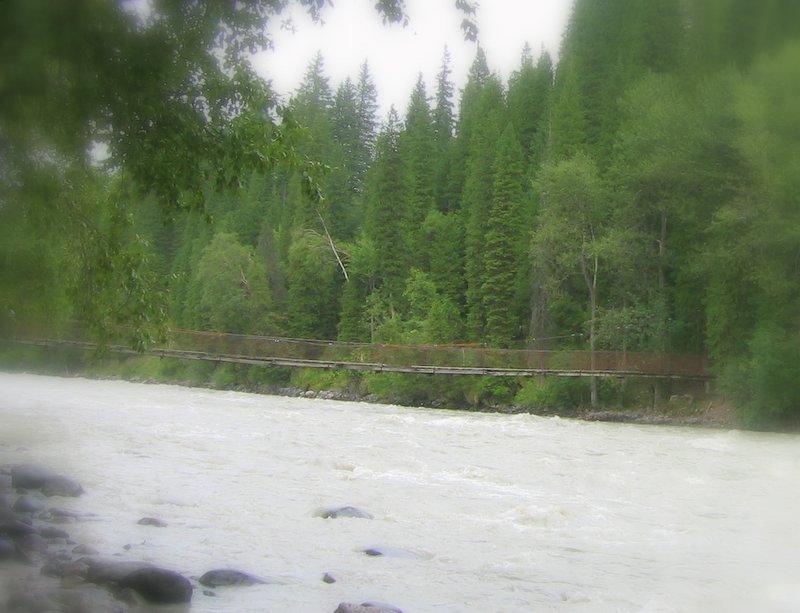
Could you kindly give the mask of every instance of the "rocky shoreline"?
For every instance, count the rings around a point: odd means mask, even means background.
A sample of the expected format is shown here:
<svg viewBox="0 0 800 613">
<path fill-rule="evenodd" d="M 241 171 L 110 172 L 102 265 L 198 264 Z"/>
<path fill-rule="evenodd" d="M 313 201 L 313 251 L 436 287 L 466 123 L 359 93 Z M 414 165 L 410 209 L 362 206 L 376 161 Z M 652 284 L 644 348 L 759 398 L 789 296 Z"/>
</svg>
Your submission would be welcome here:
<svg viewBox="0 0 800 613">
<path fill-rule="evenodd" d="M 71 540 L 68 525 L 92 518 L 92 513 L 79 513 L 52 505 L 60 498 L 81 496 L 85 491 L 77 481 L 41 466 L 28 464 L 0 466 L 0 611 L 11 613 L 125 613 L 158 609 L 175 613 L 190 610 L 193 593 L 199 589 L 207 596 L 217 596 L 213 588 L 265 584 L 270 580 L 231 568 L 211 569 L 198 578 L 188 578 L 176 571 L 147 562 L 120 558 L 119 554 L 104 556 L 89 545 Z M 383 603 L 365 602 L 361 604 L 342 602 L 333 613 L 403 613 L 399 608 Z M 353 507 L 327 509 L 320 518 L 353 517 L 372 518 L 369 514 Z M 145 517 L 137 523 L 166 528 L 166 523 L 157 518 Z M 322 580 L 327 583 L 335 583 L 335 578 L 326 573 Z"/>
</svg>

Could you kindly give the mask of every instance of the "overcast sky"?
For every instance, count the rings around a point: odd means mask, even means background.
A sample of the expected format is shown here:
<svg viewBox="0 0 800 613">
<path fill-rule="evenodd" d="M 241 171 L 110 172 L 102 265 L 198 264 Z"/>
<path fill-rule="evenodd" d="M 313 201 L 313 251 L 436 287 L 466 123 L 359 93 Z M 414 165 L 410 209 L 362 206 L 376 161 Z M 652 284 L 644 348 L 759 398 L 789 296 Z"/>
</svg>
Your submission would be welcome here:
<svg viewBox="0 0 800 613">
<path fill-rule="evenodd" d="M 378 91 L 381 117 L 385 117 L 392 103 L 402 114 L 419 73 L 423 75 L 429 96 L 435 92 L 435 79 L 441 65 L 445 44 L 451 53 L 452 80 L 458 90 L 463 87 L 469 67 L 475 56 L 476 44 L 464 41 L 460 26 L 462 15 L 455 9 L 453 0 L 407 0 L 408 26 L 395 25 L 385 26 L 373 8 L 374 0 L 334 0 L 334 6 L 325 10 L 323 24 L 314 24 L 301 8 L 293 7 L 288 14 L 269 24 L 275 48 L 256 57 L 255 64 L 261 75 L 271 80 L 276 91 L 287 97 L 299 85 L 310 62 L 318 51 L 322 53 L 333 90 L 349 75 L 355 82 L 362 62 L 367 61 Z M 523 46 L 528 41 L 536 58 L 543 47 L 556 59 L 573 0 L 482 0 L 477 10 L 480 43 L 485 50 L 490 68 L 506 81 L 511 73 L 519 67 Z M 280 28 L 281 23 L 289 15 L 293 21 L 294 32 Z"/>
</svg>

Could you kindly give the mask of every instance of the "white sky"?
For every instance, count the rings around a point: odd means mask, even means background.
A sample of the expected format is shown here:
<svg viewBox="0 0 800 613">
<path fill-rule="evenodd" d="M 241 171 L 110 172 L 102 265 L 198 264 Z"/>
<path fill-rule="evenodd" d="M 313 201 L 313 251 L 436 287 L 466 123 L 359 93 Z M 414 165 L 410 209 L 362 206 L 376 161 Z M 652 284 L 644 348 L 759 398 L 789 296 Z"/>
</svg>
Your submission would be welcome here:
<svg viewBox="0 0 800 613">
<path fill-rule="evenodd" d="M 451 78 L 457 91 L 462 88 L 476 52 L 476 44 L 464 41 L 460 26 L 462 15 L 454 8 L 454 0 L 406 0 L 409 26 L 384 25 L 378 13 L 373 8 L 374 0 L 334 0 L 334 6 L 326 9 L 323 18 L 324 24 L 314 24 L 301 8 L 293 5 L 289 13 L 296 28 L 294 33 L 279 28 L 284 16 L 275 19 L 269 29 L 274 41 L 274 50 L 259 54 L 253 62 L 262 76 L 271 80 L 277 93 L 287 97 L 296 90 L 316 52 L 321 50 L 332 91 L 349 75 L 356 82 L 361 64 L 366 60 L 378 91 L 381 119 L 385 117 L 392 103 L 402 115 L 419 73 L 423 75 L 428 95 L 432 97 L 446 44 L 451 55 Z M 480 0 L 476 17 L 479 30 L 479 41 L 485 52 L 490 69 L 498 73 L 505 82 L 513 71 L 519 68 L 522 50 L 526 41 L 530 44 L 535 59 L 543 47 L 556 59 L 573 0 Z"/>
</svg>

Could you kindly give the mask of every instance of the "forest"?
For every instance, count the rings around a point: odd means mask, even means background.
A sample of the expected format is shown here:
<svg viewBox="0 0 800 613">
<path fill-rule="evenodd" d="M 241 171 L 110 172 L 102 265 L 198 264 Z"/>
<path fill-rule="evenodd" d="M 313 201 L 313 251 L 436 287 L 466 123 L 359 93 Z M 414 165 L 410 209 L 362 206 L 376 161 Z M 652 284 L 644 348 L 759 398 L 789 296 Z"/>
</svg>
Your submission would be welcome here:
<svg viewBox="0 0 800 613">
<path fill-rule="evenodd" d="M 446 48 L 435 84 L 418 81 L 404 112 L 378 117 L 377 93 L 366 61 L 358 75 L 334 85 L 325 74 L 325 58 L 318 54 L 288 105 L 276 104 L 268 87 L 241 60 L 252 46 L 247 29 L 229 41 L 230 63 L 218 69 L 208 62 L 208 48 L 219 33 L 199 17 L 194 30 L 179 2 L 164 2 L 163 22 L 135 27 L 109 7 L 104 16 L 37 15 L 35 40 L 43 40 L 0 78 L 0 91 L 17 93 L 0 107 L 0 327 L 53 326 L 80 319 L 101 340 L 124 324 L 135 347 L 156 343 L 171 327 L 247 334 L 399 344 L 479 343 L 491 347 L 706 353 L 716 387 L 751 427 L 796 426 L 800 421 L 800 108 L 800 4 L 791 0 L 576 0 L 557 60 L 526 47 L 512 76 L 503 83 L 478 44 L 466 86 L 456 92 Z M 434 381 L 408 375 L 358 375 L 351 373 L 253 372 L 228 366 L 202 375 L 230 383 L 284 381 L 300 386 L 359 387 L 394 401 L 487 404 L 506 402 L 561 406 L 589 403 L 588 381 Z M 16 2 L 3 39 L 13 46 L 15 25 L 24 31 L 25 2 Z M 602 383 L 601 401 L 627 403 L 625 386 Z M 253 23 L 269 18 L 270 3 L 242 3 Z M 89 43 L 74 41 L 59 23 L 70 18 Z M 114 40 L 130 53 L 107 56 L 96 51 Z M 54 73 L 63 85 L 46 92 L 38 80 Z M 214 15 L 214 23 L 243 24 L 242 15 Z M 104 143 L 111 154 L 99 162 L 89 146 Z"/>
</svg>

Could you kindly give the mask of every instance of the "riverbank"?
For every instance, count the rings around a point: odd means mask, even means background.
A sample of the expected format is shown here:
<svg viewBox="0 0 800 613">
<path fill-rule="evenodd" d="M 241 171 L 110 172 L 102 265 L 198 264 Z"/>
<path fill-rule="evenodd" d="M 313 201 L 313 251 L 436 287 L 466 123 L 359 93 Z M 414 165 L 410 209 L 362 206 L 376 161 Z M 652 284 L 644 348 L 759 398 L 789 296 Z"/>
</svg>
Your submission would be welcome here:
<svg viewBox="0 0 800 613">
<path fill-rule="evenodd" d="M 168 384 L 192 387 L 284 396 L 507 414 L 531 414 L 607 422 L 731 429 L 742 427 L 735 411 L 721 398 L 708 393 L 703 386 L 695 383 L 673 383 L 660 391 L 661 401 L 657 407 L 653 407 L 654 389 L 652 380 L 601 380 L 603 405 L 599 410 L 588 407 L 588 380 L 556 377 L 499 380 L 488 377 L 437 377 L 430 375 L 405 375 L 393 373 L 361 373 L 346 371 L 245 366 L 144 356 L 92 356 L 77 350 L 27 347 L 22 350 L 17 347 L 0 355 L 0 368 L 11 371 L 24 371 L 63 376 L 79 376 L 97 379 L 115 379 L 152 384 Z"/>
</svg>

